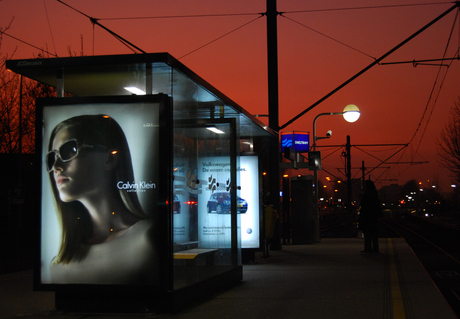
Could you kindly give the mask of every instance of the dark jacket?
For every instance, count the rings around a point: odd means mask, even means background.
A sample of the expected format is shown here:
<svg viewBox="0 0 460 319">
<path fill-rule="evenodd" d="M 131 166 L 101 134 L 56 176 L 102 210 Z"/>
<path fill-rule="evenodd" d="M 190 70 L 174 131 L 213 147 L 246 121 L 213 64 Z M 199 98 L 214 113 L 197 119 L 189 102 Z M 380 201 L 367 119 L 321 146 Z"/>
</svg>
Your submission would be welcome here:
<svg viewBox="0 0 460 319">
<path fill-rule="evenodd" d="M 378 225 L 378 218 L 382 217 L 381 203 L 379 199 L 376 191 L 366 190 L 363 194 L 361 201 L 360 210 L 359 221 L 358 225 L 359 229 L 364 231 L 377 229 Z"/>
</svg>

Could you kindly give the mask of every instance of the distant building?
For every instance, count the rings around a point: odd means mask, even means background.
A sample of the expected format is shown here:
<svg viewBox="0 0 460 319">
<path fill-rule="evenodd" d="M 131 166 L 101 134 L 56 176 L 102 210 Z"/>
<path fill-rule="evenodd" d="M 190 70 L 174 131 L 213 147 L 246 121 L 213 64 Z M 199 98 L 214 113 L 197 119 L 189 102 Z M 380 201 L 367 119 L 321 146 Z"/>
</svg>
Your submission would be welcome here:
<svg viewBox="0 0 460 319">
<path fill-rule="evenodd" d="M 403 186 L 396 184 L 389 184 L 391 185 L 383 186 L 379 191 L 379 197 L 383 205 L 390 208 L 393 207 L 397 207 L 400 203 L 400 194 L 401 194 L 403 190 Z"/>
</svg>

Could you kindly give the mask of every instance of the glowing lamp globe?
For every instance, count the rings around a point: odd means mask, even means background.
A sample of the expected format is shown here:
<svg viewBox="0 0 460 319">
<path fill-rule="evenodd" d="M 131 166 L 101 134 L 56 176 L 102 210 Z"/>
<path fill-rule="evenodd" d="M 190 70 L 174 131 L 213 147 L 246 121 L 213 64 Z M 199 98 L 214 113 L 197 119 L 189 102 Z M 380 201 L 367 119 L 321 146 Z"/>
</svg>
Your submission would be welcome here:
<svg viewBox="0 0 460 319">
<path fill-rule="evenodd" d="M 354 104 L 350 104 L 346 106 L 343 111 L 343 116 L 346 121 L 352 123 L 358 120 L 360 116 L 360 112 L 359 108 L 355 105 Z"/>
</svg>

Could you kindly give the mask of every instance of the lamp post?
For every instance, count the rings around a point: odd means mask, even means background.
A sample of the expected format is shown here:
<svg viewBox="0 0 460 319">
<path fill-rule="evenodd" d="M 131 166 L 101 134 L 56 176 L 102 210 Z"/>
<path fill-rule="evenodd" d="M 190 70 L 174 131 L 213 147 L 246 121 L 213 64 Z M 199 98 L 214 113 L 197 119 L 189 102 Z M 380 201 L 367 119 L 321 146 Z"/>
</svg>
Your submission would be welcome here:
<svg viewBox="0 0 460 319">
<path fill-rule="evenodd" d="M 316 151 L 316 140 L 330 138 L 331 134 L 329 130 L 326 137 L 317 137 L 316 132 L 316 122 L 319 117 L 327 115 L 343 115 L 344 119 L 348 122 L 352 123 L 358 120 L 360 116 L 359 108 L 355 105 L 349 103 L 342 112 L 337 112 L 321 113 L 314 118 L 313 125 L 313 151 Z M 315 162 L 314 171 L 314 181 L 315 185 L 314 188 L 315 193 L 314 197 L 315 203 L 315 241 L 320 241 L 320 224 L 319 219 L 318 196 L 318 166 Z"/>
</svg>

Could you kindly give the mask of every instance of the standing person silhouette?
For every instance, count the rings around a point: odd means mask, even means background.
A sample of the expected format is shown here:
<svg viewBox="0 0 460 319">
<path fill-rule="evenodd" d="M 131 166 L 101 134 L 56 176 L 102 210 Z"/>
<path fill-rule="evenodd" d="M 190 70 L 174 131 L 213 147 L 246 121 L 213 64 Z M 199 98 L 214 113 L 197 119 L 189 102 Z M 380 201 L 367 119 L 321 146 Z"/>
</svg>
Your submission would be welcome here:
<svg viewBox="0 0 460 319">
<path fill-rule="evenodd" d="M 362 230 L 364 237 L 364 248 L 363 253 L 375 252 L 379 252 L 378 235 L 378 219 L 382 216 L 381 205 L 375 185 L 371 180 L 366 180 L 364 183 L 364 192 L 361 199 L 360 208 L 360 212 L 358 224 L 359 229 Z"/>
</svg>

